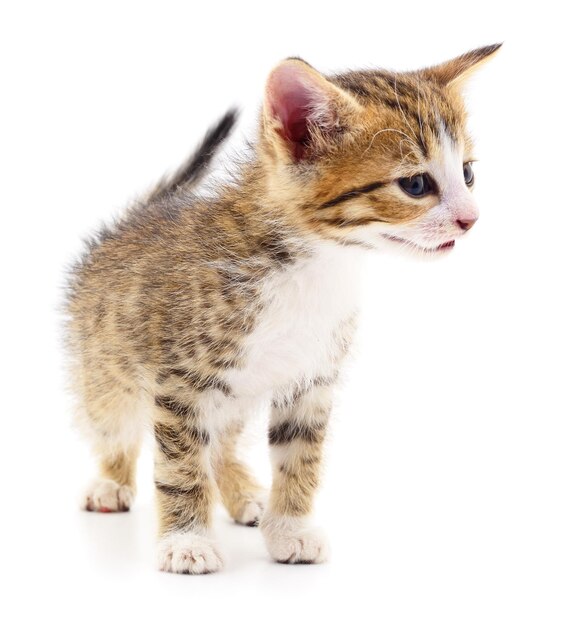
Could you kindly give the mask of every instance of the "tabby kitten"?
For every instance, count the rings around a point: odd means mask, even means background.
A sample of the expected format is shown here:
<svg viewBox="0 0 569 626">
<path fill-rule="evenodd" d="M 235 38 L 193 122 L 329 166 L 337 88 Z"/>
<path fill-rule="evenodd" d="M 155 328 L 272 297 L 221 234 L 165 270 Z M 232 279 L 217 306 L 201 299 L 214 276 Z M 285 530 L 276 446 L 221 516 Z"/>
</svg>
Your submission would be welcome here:
<svg viewBox="0 0 569 626">
<path fill-rule="evenodd" d="M 285 563 L 319 563 L 327 557 L 325 536 L 309 522 L 336 379 L 351 341 L 357 311 L 356 276 L 365 250 L 403 249 L 429 256 L 446 254 L 476 221 L 478 213 L 470 192 L 474 182 L 472 142 L 465 129 L 466 115 L 461 94 L 462 80 L 500 47 L 483 47 L 437 66 L 415 72 L 363 71 L 324 76 L 300 59 L 285 60 L 269 75 L 254 156 L 240 168 L 236 182 L 222 184 L 213 198 L 199 196 L 194 187 L 236 120 L 231 111 L 207 135 L 194 156 L 109 228 L 100 232 L 72 272 L 67 309 L 73 380 L 80 402 L 80 421 L 100 461 L 100 475 L 87 492 L 83 506 L 91 512 L 128 511 L 135 495 L 135 466 L 146 421 L 151 421 L 155 437 L 155 481 L 159 520 L 159 567 L 165 571 L 199 574 L 221 569 L 220 550 L 208 535 L 218 494 L 235 521 L 260 528 L 272 559 Z M 263 403 L 271 404 L 269 436 L 274 481 L 268 498 L 238 455 L 239 436 L 248 417 Z"/>
</svg>

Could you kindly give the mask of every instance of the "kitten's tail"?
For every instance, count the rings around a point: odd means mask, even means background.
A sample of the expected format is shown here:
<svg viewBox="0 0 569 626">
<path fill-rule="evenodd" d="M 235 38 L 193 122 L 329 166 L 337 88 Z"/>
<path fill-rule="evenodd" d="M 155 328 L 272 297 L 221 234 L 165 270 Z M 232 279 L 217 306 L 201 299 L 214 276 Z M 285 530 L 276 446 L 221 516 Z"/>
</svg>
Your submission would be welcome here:
<svg viewBox="0 0 569 626">
<path fill-rule="evenodd" d="M 174 174 L 164 177 L 147 196 L 147 201 L 154 201 L 160 199 L 182 185 L 189 187 L 195 185 L 205 173 L 212 159 L 222 144 L 230 134 L 238 120 L 238 112 L 236 108 L 230 108 L 216 124 L 209 129 L 198 147 L 178 169 Z"/>
</svg>

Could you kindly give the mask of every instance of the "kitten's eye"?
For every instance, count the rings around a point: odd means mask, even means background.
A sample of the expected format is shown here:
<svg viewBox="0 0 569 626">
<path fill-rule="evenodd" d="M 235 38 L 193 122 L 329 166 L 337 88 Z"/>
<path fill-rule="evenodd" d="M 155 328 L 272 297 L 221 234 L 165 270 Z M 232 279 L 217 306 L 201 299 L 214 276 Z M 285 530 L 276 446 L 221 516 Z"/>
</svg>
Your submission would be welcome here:
<svg viewBox="0 0 569 626">
<path fill-rule="evenodd" d="M 431 178 L 426 174 L 418 174 L 411 177 L 405 178 L 399 178 L 398 181 L 399 186 L 408 194 L 414 197 L 421 197 L 430 193 L 434 190 L 434 184 Z"/>
<path fill-rule="evenodd" d="M 468 163 L 465 163 L 463 167 L 464 179 L 467 186 L 472 186 L 474 182 L 474 174 L 473 170 L 472 165 L 469 161 Z"/>
</svg>

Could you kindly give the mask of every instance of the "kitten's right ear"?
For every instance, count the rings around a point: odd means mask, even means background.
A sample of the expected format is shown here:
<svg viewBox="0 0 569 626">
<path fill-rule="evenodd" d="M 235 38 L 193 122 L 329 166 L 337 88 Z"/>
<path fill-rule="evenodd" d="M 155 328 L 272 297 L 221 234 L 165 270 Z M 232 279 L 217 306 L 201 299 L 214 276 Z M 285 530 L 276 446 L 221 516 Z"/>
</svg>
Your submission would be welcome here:
<svg viewBox="0 0 569 626">
<path fill-rule="evenodd" d="M 477 70 L 493 56 L 501 47 L 503 43 L 498 43 L 470 51 L 460 56 L 435 66 L 423 70 L 423 74 L 427 77 L 446 87 L 461 87 L 473 72 Z"/>
<path fill-rule="evenodd" d="M 267 82 L 264 106 L 264 128 L 270 142 L 277 143 L 292 161 L 297 162 L 308 158 L 326 146 L 326 142 L 342 128 L 342 119 L 356 112 L 360 106 L 351 96 L 334 85 L 309 65 L 300 59 L 288 59 L 277 66 L 271 73 Z"/>
</svg>

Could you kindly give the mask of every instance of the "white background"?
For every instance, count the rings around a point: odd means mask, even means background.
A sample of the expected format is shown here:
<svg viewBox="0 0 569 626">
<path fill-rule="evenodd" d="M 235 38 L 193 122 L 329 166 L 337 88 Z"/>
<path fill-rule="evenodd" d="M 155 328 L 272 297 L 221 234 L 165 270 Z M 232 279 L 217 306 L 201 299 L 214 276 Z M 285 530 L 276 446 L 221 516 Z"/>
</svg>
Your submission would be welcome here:
<svg viewBox="0 0 569 626">
<path fill-rule="evenodd" d="M 160 623 L 307 624 L 331 622 L 398 625 L 567 624 L 569 619 L 569 475 L 567 389 L 567 228 L 567 37 L 559 3 L 439 2 L 232 2 L 54 2 L 3 2 L 0 17 L 1 89 L 0 142 L 2 314 L 2 540 L 0 566 L 3 578 L 0 616 L 5 623 Z M 245 117 L 237 138 L 252 137 L 266 73 L 282 58 L 298 54 L 323 71 L 379 66 L 402 70 L 424 66 L 495 41 L 506 41 L 503 50 L 472 82 L 468 101 L 478 145 L 477 195 L 483 216 L 468 238 L 440 263 L 422 263 L 372 256 L 365 274 L 361 333 L 336 409 L 317 517 L 328 531 L 334 551 L 329 565 L 283 566 L 269 562 L 257 529 L 236 527 L 220 510 L 215 530 L 228 558 L 224 573 L 205 577 L 179 577 L 155 572 L 150 444 L 141 461 L 138 501 L 129 515 L 94 515 L 77 511 L 78 495 L 94 471 L 88 449 L 71 428 L 71 404 L 64 391 L 58 312 L 65 266 L 78 251 L 81 237 L 184 158 L 208 125 L 231 104 L 241 104 Z M 260 473 L 268 480 L 263 421 L 258 421 L 251 454 Z"/>
</svg>

